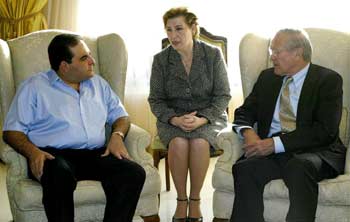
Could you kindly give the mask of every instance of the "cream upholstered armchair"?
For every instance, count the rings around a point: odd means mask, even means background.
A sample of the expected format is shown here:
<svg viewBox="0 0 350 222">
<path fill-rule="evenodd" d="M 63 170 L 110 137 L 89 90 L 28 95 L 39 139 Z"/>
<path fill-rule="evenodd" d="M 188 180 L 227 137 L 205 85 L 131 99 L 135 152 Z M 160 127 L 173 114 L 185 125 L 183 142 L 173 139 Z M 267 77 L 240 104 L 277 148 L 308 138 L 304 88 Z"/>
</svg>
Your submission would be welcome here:
<svg viewBox="0 0 350 222">
<path fill-rule="evenodd" d="M 350 35 L 345 33 L 323 29 L 305 29 L 310 37 L 314 50 L 312 58 L 313 63 L 322 65 L 330 68 L 342 75 L 344 96 L 343 105 L 343 113 L 340 128 L 340 136 L 345 145 L 349 147 L 349 119 L 350 97 Z M 214 188 L 213 207 L 214 221 L 226 221 L 231 215 L 234 197 L 234 192 L 232 172 L 232 165 L 241 155 L 241 142 L 236 135 L 229 129 L 222 132 L 218 138 L 218 142 L 224 150 L 224 154 L 218 159 L 214 172 L 212 181 Z M 319 191 L 319 198 L 316 216 L 316 222 L 350 222 L 350 151 L 348 148 L 346 160 L 345 173 L 334 179 L 324 180 L 320 182 Z M 248 96 L 261 70 L 271 67 L 268 50 L 270 40 L 253 34 L 247 34 L 242 40 L 240 44 L 240 66 L 243 90 L 244 97 Z M 265 204 L 264 216 L 266 221 L 285 221 L 285 217 L 289 206 L 288 191 L 282 180 L 275 180 L 267 184 L 264 191 L 264 206 Z"/>
<path fill-rule="evenodd" d="M 59 33 L 67 32 L 60 30 L 47 30 L 32 33 L 27 35 L 7 42 L 0 40 L 0 127 L 2 128 L 4 119 L 9 108 L 12 99 L 18 86 L 24 79 L 37 72 L 49 69 L 50 68 L 47 51 L 47 47 L 52 38 Z M 11 209 L 14 221 L 19 222 L 42 222 L 47 221 L 42 203 L 42 192 L 40 184 L 28 178 L 27 171 L 27 163 L 25 158 L 10 147 L 0 140 L 0 158 L 8 167 L 6 182 Z M 142 216 L 145 221 L 159 221 L 158 212 L 159 201 L 158 196 L 160 192 L 160 177 L 157 170 L 153 165 L 153 160 L 151 155 L 147 153 L 145 149 L 150 143 L 150 135 L 142 129 L 132 124 L 131 128 L 125 140 L 126 146 L 131 157 L 145 169 L 146 173 L 146 179 L 136 211 L 135 215 Z M 127 62 L 127 53 L 125 45 L 120 36 L 116 34 L 108 34 L 97 38 L 83 37 L 90 49 L 96 61 L 95 72 L 101 74 L 110 84 L 113 89 L 118 95 L 123 102 L 124 96 Z M 105 196 L 100 182 L 94 181 L 80 181 L 74 195 L 75 203 L 76 221 L 102 221 L 105 203 Z"/>
</svg>

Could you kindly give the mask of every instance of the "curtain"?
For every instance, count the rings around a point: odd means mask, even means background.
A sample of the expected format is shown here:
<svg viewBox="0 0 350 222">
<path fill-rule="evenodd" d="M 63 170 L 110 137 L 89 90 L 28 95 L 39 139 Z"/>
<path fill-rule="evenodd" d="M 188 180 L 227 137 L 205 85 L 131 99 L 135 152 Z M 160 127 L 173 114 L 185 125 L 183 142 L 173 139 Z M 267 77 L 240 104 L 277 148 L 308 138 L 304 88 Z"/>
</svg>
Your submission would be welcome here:
<svg viewBox="0 0 350 222">
<path fill-rule="evenodd" d="M 78 7 L 79 0 L 49 0 L 48 3 L 47 17 L 48 19 L 48 27 L 51 29 L 61 29 L 65 30 L 76 31 L 77 29 Z"/>
<path fill-rule="evenodd" d="M 47 22 L 44 15 L 42 11 L 44 7 L 47 3 L 47 0 L 0 0 L 0 38 L 6 40 L 18 37 L 33 31 L 41 30 L 47 28 Z"/>
</svg>

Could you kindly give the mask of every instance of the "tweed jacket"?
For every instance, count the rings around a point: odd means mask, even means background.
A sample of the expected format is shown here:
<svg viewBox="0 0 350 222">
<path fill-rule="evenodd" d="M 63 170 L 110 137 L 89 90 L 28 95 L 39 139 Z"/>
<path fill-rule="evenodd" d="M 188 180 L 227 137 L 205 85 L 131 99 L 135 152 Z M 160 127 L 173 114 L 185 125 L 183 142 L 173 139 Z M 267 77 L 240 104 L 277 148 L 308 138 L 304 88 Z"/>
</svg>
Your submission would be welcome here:
<svg viewBox="0 0 350 222">
<path fill-rule="evenodd" d="M 171 45 L 154 56 L 150 85 L 150 94 L 148 99 L 152 112 L 157 118 L 157 123 L 158 133 L 163 143 L 168 145 L 171 139 L 175 137 L 194 138 L 204 138 L 215 148 L 215 138 L 217 133 L 227 125 L 227 119 L 226 108 L 231 97 L 226 67 L 220 50 L 201 41 L 194 40 L 192 66 L 188 76 L 181 61 L 180 55 Z M 169 120 L 173 117 L 183 115 L 197 110 L 197 115 L 209 119 L 207 124 L 191 132 L 185 132 L 178 128 L 169 124 Z"/>
</svg>

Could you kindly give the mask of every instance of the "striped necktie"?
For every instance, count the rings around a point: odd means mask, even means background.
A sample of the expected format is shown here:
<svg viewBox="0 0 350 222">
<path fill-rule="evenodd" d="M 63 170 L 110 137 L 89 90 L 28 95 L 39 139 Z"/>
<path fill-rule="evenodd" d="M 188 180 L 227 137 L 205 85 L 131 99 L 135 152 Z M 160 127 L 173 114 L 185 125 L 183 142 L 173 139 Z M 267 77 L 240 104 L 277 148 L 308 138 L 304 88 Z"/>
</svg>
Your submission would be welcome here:
<svg viewBox="0 0 350 222">
<path fill-rule="evenodd" d="M 291 104 L 290 99 L 289 84 L 293 82 L 293 78 L 292 77 L 288 77 L 283 85 L 283 87 L 280 99 L 280 110 L 279 114 L 281 127 L 281 131 L 284 132 L 290 132 L 296 129 L 296 117 L 294 113 Z"/>
</svg>

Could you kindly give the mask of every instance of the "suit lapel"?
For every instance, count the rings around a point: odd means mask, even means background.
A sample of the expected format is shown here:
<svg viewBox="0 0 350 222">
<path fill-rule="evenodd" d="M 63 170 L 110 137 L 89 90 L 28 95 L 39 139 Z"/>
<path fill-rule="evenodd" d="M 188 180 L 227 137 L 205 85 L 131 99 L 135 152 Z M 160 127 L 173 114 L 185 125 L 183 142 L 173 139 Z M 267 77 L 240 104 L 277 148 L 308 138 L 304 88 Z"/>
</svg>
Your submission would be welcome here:
<svg viewBox="0 0 350 222">
<path fill-rule="evenodd" d="M 307 99 L 311 97 L 312 96 L 313 88 L 316 86 L 315 81 L 317 81 L 317 77 L 318 77 L 313 64 L 310 64 L 310 66 L 304 81 L 301 91 L 298 103 L 297 112 L 297 120 L 295 121 L 299 122 L 304 115 L 303 114 L 308 108 Z"/>
<path fill-rule="evenodd" d="M 283 81 L 283 77 L 273 74 L 270 83 L 266 88 L 266 97 L 264 97 L 263 105 L 264 109 L 263 112 L 264 118 L 262 119 L 266 120 L 266 121 L 262 130 L 262 134 L 266 136 L 268 135 L 273 117 L 274 112 L 277 101 L 282 85 Z"/>
<path fill-rule="evenodd" d="M 170 48 L 168 61 L 169 63 L 169 70 L 168 70 L 170 75 L 179 78 L 183 79 L 187 81 L 187 75 L 181 60 L 180 54 L 174 49 L 170 46 L 169 46 Z"/>
<path fill-rule="evenodd" d="M 193 58 L 190 72 L 189 76 L 190 82 L 193 82 L 199 78 L 206 72 L 206 68 L 205 53 L 204 49 L 199 42 L 200 41 L 194 40 L 193 54 Z"/>
</svg>

